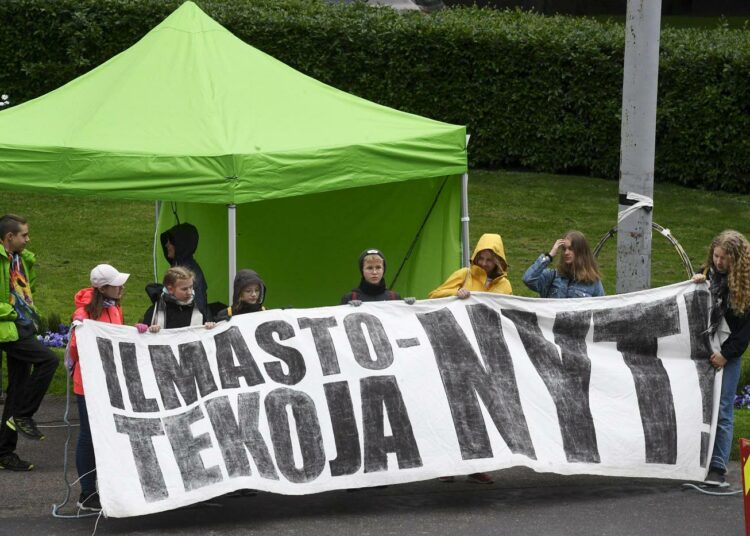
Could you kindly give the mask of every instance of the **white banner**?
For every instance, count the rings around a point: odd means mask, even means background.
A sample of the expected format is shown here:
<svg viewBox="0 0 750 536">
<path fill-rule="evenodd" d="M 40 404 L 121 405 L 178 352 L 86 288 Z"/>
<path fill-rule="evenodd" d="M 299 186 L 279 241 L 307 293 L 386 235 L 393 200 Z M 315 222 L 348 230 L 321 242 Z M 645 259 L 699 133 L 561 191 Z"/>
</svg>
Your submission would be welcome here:
<svg viewBox="0 0 750 536">
<path fill-rule="evenodd" d="M 88 412 L 94 441 L 101 501 L 106 515 L 118 517 L 146 514 L 180 507 L 245 487 L 291 495 L 398 483 L 519 466 L 546 472 L 701 480 L 705 475 L 715 426 L 719 377 L 708 363 L 710 344 L 706 332 L 709 297 L 706 286 L 686 283 L 626 295 L 586 299 L 548 300 L 476 293 L 466 300 L 450 298 L 415 303 L 389 302 L 295 310 L 273 310 L 240 316 L 211 330 L 188 328 L 140 335 L 131 327 L 87 321 L 77 331 Z"/>
</svg>

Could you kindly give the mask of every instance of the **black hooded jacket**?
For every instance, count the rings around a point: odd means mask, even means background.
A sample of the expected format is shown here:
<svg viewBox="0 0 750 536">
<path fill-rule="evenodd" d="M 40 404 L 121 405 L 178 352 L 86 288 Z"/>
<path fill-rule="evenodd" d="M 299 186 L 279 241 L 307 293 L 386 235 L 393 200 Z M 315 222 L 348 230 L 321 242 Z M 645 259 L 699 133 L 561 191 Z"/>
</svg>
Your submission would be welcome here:
<svg viewBox="0 0 750 536">
<path fill-rule="evenodd" d="M 199 236 L 197 228 L 189 223 L 182 223 L 172 227 L 160 235 L 160 239 L 164 255 L 171 267 L 182 266 L 192 271 L 195 276 L 194 281 L 195 301 L 200 310 L 209 315 L 209 310 L 207 306 L 207 284 L 202 269 L 194 258 L 198 246 Z M 167 241 L 174 245 L 175 252 L 173 260 L 167 257 Z"/>
<path fill-rule="evenodd" d="M 215 321 L 221 321 L 228 320 L 233 316 L 264 310 L 263 304 L 266 296 L 266 287 L 264 282 L 260 276 L 254 271 L 249 269 L 243 269 L 238 271 L 234 278 L 232 306 L 217 313 Z M 243 290 L 252 284 L 257 284 L 260 288 L 260 294 L 257 304 L 244 304 L 240 302 L 240 296 Z"/>
<path fill-rule="evenodd" d="M 144 314 L 143 323 L 147 325 L 151 325 L 157 307 L 163 308 L 165 315 L 165 324 L 164 328 L 169 329 L 185 327 L 190 326 L 194 308 L 198 308 L 202 315 L 204 322 L 207 321 L 205 310 L 200 308 L 195 300 L 189 305 L 181 305 L 172 299 L 165 299 L 163 293 L 164 285 L 157 283 L 151 283 L 146 286 L 146 292 L 153 303 Z"/>
<path fill-rule="evenodd" d="M 384 255 L 380 250 L 374 249 L 369 249 L 362 252 L 358 260 L 358 262 L 361 278 L 359 286 L 353 289 L 341 298 L 340 304 L 345 305 L 354 300 L 365 302 L 400 300 L 401 298 L 399 294 L 386 288 L 385 279 L 385 274 L 387 266 Z M 378 284 L 372 284 L 366 281 L 363 271 L 364 263 L 364 259 L 369 255 L 377 255 L 383 260 L 383 276 Z"/>
<path fill-rule="evenodd" d="M 712 268 L 709 273 L 710 287 L 714 302 L 714 306 L 711 312 L 711 330 L 716 330 L 722 316 L 726 321 L 730 331 L 729 335 L 721 345 L 721 353 L 727 360 L 740 359 L 750 343 L 750 310 L 741 315 L 736 314 L 730 305 L 730 297 L 727 276 Z"/>
</svg>

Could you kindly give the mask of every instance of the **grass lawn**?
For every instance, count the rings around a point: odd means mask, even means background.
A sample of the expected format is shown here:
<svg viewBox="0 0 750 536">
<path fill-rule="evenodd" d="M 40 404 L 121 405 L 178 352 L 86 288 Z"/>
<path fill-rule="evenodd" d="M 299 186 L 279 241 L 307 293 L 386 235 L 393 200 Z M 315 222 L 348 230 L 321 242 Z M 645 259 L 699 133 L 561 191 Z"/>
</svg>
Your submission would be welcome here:
<svg viewBox="0 0 750 536">
<path fill-rule="evenodd" d="M 142 288 L 153 279 L 151 263 L 154 207 L 152 203 L 98 200 L 94 199 L 4 192 L 0 212 L 23 213 L 30 221 L 31 248 L 39 257 L 39 285 L 34 297 L 44 313 L 56 312 L 66 321 L 73 310 L 72 297 L 77 290 L 88 285 L 88 271 L 97 263 L 108 262 L 131 274 L 123 302 L 126 323 L 137 322 L 149 303 Z M 499 232 L 503 237 L 510 268 L 510 278 L 516 295 L 534 296 L 521 282 L 521 274 L 541 252 L 548 250 L 559 235 L 569 229 L 579 229 L 594 243 L 616 223 L 618 182 L 582 177 L 531 173 L 475 170 L 470 175 L 471 244 L 484 232 Z M 656 184 L 654 221 L 671 230 L 688 254 L 696 268 L 705 260 L 707 247 L 712 237 L 725 228 L 734 228 L 750 237 L 750 196 L 693 190 L 669 184 Z M 657 234 L 653 240 L 652 287 L 686 280 L 686 274 L 678 257 L 667 240 Z M 616 237 L 607 243 L 600 257 L 606 293 L 615 293 Z M 738 412 L 735 434 L 750 438 L 750 412 Z M 65 393 L 65 375 L 61 367 L 51 392 Z"/>
</svg>

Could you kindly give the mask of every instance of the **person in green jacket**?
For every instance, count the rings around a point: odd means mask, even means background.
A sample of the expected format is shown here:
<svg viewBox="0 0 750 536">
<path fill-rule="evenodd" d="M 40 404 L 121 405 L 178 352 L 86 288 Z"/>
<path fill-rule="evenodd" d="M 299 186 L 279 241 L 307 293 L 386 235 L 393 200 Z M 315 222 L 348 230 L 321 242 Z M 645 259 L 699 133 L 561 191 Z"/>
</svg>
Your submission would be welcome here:
<svg viewBox="0 0 750 536">
<path fill-rule="evenodd" d="M 51 382 L 59 362 L 57 356 L 40 342 L 34 334 L 38 329 L 38 314 L 33 302 L 33 291 L 36 275 L 34 270 L 35 258 L 33 253 L 25 249 L 29 239 L 28 223 L 23 217 L 9 214 L 0 217 L 0 238 L 3 248 L 0 252 L 0 351 L 5 353 L 7 358 L 8 380 L 7 394 L 0 426 L 0 469 L 19 471 L 33 470 L 33 464 L 19 458 L 16 452 L 18 433 L 35 440 L 45 439 L 33 419 Z"/>
</svg>

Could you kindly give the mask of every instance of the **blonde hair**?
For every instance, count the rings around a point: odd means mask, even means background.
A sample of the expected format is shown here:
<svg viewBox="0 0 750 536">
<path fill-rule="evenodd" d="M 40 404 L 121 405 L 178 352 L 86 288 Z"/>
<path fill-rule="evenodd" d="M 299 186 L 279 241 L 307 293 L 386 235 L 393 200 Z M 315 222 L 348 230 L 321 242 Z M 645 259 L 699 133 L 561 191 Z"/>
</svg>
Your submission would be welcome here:
<svg viewBox="0 0 750 536">
<path fill-rule="evenodd" d="M 561 254 L 558 264 L 557 271 L 563 276 L 569 279 L 585 283 L 594 283 L 602 279 L 598 264 L 583 233 L 575 230 L 570 230 L 564 234 L 561 238 L 569 240 L 574 254 L 573 264 L 569 265 L 565 263 Z"/>
<path fill-rule="evenodd" d="M 378 261 L 379 263 L 384 265 L 383 257 L 377 254 L 369 254 L 364 257 L 362 261 L 362 263 L 363 267 L 365 263 L 369 261 Z"/>
<path fill-rule="evenodd" d="M 193 272 L 185 267 L 180 266 L 176 266 L 168 269 L 165 274 L 163 280 L 163 284 L 165 287 L 174 286 L 178 280 L 183 280 L 193 278 L 195 277 Z"/>
<path fill-rule="evenodd" d="M 727 280 L 729 291 L 729 305 L 736 314 L 743 315 L 750 309 L 750 242 L 740 233 L 732 229 L 724 231 L 714 238 L 709 248 L 706 266 L 713 266 L 713 255 L 715 247 L 721 247 L 725 252 L 729 260 L 727 274 Z"/>
</svg>

